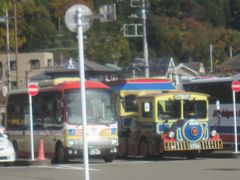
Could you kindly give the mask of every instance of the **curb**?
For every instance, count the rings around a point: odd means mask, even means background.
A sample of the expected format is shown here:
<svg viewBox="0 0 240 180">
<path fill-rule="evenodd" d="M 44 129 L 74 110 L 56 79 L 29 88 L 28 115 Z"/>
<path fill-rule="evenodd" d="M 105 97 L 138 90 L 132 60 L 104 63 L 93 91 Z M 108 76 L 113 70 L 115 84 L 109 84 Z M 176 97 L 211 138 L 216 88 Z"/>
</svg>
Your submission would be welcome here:
<svg viewBox="0 0 240 180">
<path fill-rule="evenodd" d="M 18 166 L 37 166 L 44 165 L 48 165 L 52 164 L 52 160 L 48 159 L 43 160 L 39 160 L 23 159 L 16 159 L 16 160 L 13 164 L 13 165 Z"/>
</svg>

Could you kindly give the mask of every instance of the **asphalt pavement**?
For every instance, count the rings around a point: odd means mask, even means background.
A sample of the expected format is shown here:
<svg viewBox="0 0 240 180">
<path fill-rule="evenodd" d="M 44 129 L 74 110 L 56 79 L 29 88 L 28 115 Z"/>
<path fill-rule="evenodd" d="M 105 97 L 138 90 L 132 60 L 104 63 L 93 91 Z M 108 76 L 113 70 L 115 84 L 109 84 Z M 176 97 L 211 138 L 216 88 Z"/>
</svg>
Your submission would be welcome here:
<svg viewBox="0 0 240 180">
<path fill-rule="evenodd" d="M 214 158 L 240 158 L 240 152 L 238 152 L 236 153 L 234 149 L 229 149 L 225 150 L 218 150 L 211 153 L 202 153 L 197 156 L 197 157 Z M 35 166 L 48 165 L 53 164 L 53 161 L 51 159 L 39 160 L 37 159 L 33 160 L 29 159 L 25 158 L 27 159 L 16 159 L 16 160 L 13 164 L 16 166 Z"/>
</svg>

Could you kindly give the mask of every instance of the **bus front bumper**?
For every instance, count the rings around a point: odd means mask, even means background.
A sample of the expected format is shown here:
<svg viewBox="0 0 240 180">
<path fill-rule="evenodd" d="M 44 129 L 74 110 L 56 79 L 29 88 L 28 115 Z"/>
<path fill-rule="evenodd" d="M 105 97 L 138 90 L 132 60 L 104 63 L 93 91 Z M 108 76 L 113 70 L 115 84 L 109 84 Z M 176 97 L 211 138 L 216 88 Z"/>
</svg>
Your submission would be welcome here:
<svg viewBox="0 0 240 180">
<path fill-rule="evenodd" d="M 207 141 L 202 141 L 195 143 L 191 143 L 184 141 L 165 142 L 164 143 L 164 151 L 178 151 L 195 150 L 216 150 L 223 149 L 223 144 L 222 140 L 205 140 Z"/>
<path fill-rule="evenodd" d="M 99 157 L 111 154 L 116 154 L 117 152 L 117 148 L 115 147 L 101 148 L 103 147 L 89 147 L 88 150 L 88 155 L 92 157 L 96 157 L 100 156 Z M 65 149 L 65 153 L 68 157 L 69 158 L 74 158 L 83 157 L 83 149 L 79 148 L 66 147 Z"/>
</svg>

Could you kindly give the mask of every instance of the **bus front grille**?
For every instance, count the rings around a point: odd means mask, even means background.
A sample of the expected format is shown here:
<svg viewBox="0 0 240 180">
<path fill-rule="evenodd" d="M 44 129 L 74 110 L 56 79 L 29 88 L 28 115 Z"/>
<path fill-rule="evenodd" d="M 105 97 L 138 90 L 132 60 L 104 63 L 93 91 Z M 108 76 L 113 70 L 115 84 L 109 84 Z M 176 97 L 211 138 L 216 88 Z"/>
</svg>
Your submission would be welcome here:
<svg viewBox="0 0 240 180">
<path fill-rule="evenodd" d="M 178 151 L 195 150 L 212 150 L 223 149 L 223 142 L 221 141 L 201 141 L 197 143 L 191 143 L 184 141 L 177 141 L 175 142 L 164 142 L 164 151 Z"/>
</svg>

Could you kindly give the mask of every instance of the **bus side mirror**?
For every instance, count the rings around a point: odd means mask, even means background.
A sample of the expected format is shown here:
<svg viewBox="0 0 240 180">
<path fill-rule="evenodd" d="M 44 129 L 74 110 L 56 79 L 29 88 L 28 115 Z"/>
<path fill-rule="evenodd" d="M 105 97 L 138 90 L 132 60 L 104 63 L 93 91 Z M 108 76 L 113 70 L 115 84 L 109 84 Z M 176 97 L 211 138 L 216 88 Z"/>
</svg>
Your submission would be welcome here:
<svg viewBox="0 0 240 180">
<path fill-rule="evenodd" d="M 216 107 L 217 117 L 219 122 L 218 123 L 220 124 L 221 115 L 220 106 L 220 101 L 218 100 L 216 100 Z"/>
<path fill-rule="evenodd" d="M 216 102 L 216 110 L 219 111 L 220 111 L 220 101 L 218 99 Z"/>
</svg>

